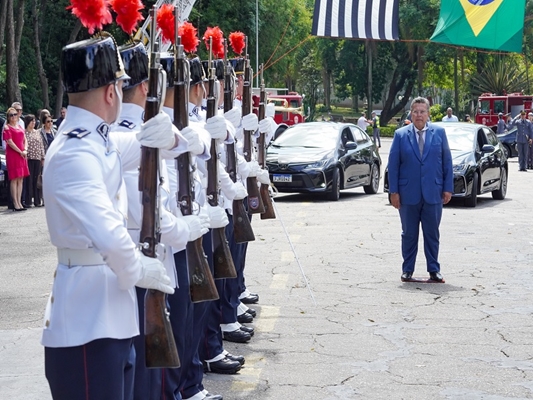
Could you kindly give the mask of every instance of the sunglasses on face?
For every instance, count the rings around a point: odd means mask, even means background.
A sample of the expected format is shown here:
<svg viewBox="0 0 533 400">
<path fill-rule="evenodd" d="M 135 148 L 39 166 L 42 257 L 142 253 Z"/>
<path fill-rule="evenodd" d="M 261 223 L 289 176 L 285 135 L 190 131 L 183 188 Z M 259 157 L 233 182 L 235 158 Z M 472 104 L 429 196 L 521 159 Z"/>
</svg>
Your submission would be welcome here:
<svg viewBox="0 0 533 400">
<path fill-rule="evenodd" d="M 8 117 L 13 117 L 19 115 L 16 113 L 11 113 L 13 114 L 8 114 Z"/>
<path fill-rule="evenodd" d="M 53 121 L 52 120 L 46 120 L 45 123 L 49 123 Z"/>
<path fill-rule="evenodd" d="M 21 112 L 23 110 L 21 109 L 16 109 L 17 112 Z"/>
</svg>

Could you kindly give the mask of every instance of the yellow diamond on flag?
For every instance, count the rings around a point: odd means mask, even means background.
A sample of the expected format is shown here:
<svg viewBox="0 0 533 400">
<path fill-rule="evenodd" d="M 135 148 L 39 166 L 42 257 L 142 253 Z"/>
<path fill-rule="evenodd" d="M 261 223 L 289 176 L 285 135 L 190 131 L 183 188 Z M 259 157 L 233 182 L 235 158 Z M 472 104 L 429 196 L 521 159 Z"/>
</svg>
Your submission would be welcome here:
<svg viewBox="0 0 533 400">
<path fill-rule="evenodd" d="M 492 17 L 504 0 L 459 0 L 465 12 L 466 18 L 476 37 L 480 33 Z"/>
</svg>

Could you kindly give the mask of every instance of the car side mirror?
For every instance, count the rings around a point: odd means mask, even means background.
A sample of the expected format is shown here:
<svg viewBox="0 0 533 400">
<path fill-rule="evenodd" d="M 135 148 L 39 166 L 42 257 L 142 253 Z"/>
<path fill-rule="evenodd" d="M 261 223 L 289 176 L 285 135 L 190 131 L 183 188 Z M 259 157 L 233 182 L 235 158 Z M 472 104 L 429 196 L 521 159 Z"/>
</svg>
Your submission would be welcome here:
<svg viewBox="0 0 533 400">
<path fill-rule="evenodd" d="M 346 150 L 353 150 L 357 148 L 357 143 L 352 141 L 347 141 L 344 146 Z"/>
<path fill-rule="evenodd" d="M 489 144 L 484 144 L 481 150 L 482 153 L 490 153 L 495 151 L 495 147 L 494 146 Z"/>
</svg>

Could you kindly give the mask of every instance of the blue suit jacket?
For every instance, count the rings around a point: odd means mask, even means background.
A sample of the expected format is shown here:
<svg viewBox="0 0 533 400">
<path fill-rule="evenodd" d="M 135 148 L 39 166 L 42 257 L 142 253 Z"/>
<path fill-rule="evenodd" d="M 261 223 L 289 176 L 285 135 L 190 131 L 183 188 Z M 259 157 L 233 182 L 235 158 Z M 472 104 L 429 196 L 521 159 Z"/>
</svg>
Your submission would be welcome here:
<svg viewBox="0 0 533 400">
<path fill-rule="evenodd" d="M 389 193 L 399 193 L 401 204 L 412 205 L 418 204 L 423 199 L 426 203 L 433 204 L 442 203 L 442 192 L 453 192 L 453 168 L 451 154 L 444 129 L 429 123 L 426 135 L 423 154 L 421 157 L 418 145 L 416 130 L 413 124 L 398 129 L 395 133 L 390 151 L 388 163 Z"/>
</svg>

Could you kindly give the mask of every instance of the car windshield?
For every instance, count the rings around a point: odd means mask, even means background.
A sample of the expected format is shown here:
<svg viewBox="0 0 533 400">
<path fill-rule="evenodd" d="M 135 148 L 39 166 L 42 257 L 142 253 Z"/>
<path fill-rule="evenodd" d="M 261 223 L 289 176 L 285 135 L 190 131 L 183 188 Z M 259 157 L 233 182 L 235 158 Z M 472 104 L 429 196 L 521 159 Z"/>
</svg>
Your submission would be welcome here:
<svg viewBox="0 0 533 400">
<path fill-rule="evenodd" d="M 445 128 L 446 134 L 448 140 L 449 146 L 452 151 L 471 151 L 473 148 L 475 130 L 466 130 L 463 128 L 450 126 Z"/>
<path fill-rule="evenodd" d="M 305 124 L 299 124 L 286 130 L 283 134 L 274 141 L 272 145 L 275 147 L 296 147 L 319 148 L 324 148 L 328 149 L 336 146 L 338 139 L 338 127 L 334 125 L 324 124 Z"/>
</svg>

